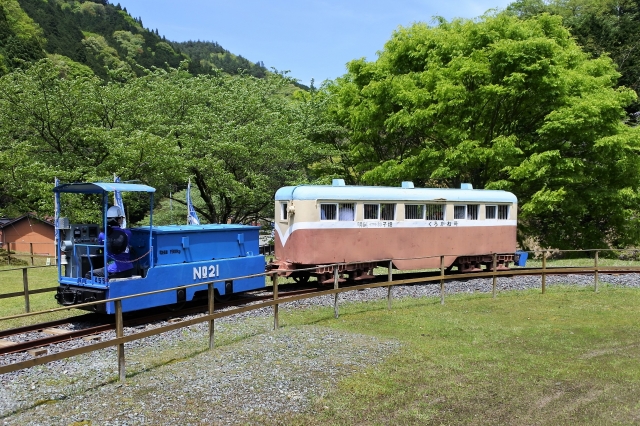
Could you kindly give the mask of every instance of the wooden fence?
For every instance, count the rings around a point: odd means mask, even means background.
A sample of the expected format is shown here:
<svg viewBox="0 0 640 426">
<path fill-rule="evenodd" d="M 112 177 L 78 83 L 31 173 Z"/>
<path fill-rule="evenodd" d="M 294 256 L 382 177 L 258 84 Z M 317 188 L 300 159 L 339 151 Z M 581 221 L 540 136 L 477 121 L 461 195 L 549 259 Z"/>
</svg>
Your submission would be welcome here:
<svg viewBox="0 0 640 426">
<path fill-rule="evenodd" d="M 278 290 L 279 278 L 277 273 L 257 274 L 233 278 L 238 279 L 269 275 L 272 282 L 273 298 L 270 300 L 221 312 L 214 312 L 214 284 L 223 280 L 177 286 L 173 288 L 76 305 L 72 308 L 86 307 L 109 302 L 115 302 L 116 339 L 100 342 L 58 353 L 44 356 L 0 367 L 0 374 L 11 372 L 102 349 L 117 345 L 117 356 L 119 379 L 124 380 L 126 375 L 125 362 L 125 343 L 201 323 L 208 322 L 209 330 L 209 350 L 214 348 L 214 320 L 265 307 L 273 307 L 274 329 L 279 328 L 279 304 L 334 294 L 334 317 L 339 318 L 339 293 L 382 287 L 387 287 L 387 307 L 391 310 L 393 286 L 430 282 L 440 284 L 440 303 L 445 304 L 445 279 L 492 278 L 492 295 L 495 299 L 497 292 L 497 278 L 502 276 L 529 275 L 541 275 L 541 291 L 545 294 L 547 274 L 594 273 L 594 292 L 598 290 L 599 271 L 603 268 L 598 266 L 598 254 L 600 250 L 592 250 L 594 267 L 577 267 L 547 268 L 548 252 L 541 253 L 542 267 L 535 269 L 514 269 L 503 271 L 496 271 L 496 254 L 493 255 L 493 270 L 486 272 L 466 273 L 445 277 L 444 256 L 440 256 L 440 274 L 435 276 L 393 280 L 392 259 L 377 262 L 387 262 L 388 276 L 385 282 L 364 284 L 340 288 L 339 283 L 339 266 L 344 264 L 326 265 L 334 268 L 334 288 L 314 293 L 283 297 L 279 297 Z M 208 314 L 146 331 L 124 336 L 122 300 L 193 287 L 208 285 Z M 1 321 L 71 309 L 69 306 L 40 312 L 21 314 L 0 318 Z M 607 270 L 634 272 L 640 272 L 640 266 L 606 266 Z M 25 286 L 25 297 L 28 297 L 28 290 Z"/>
<path fill-rule="evenodd" d="M 57 265 L 56 248 L 55 243 L 11 242 L 0 243 L 0 247 L 8 252 L 6 259 L 0 260 L 0 266 L 10 265 L 10 260 L 13 259 L 27 260 L 29 265 L 34 266 L 37 260 L 42 259 L 45 266 L 53 265 Z M 28 245 L 30 251 L 16 251 L 17 246 L 24 247 Z"/>
</svg>

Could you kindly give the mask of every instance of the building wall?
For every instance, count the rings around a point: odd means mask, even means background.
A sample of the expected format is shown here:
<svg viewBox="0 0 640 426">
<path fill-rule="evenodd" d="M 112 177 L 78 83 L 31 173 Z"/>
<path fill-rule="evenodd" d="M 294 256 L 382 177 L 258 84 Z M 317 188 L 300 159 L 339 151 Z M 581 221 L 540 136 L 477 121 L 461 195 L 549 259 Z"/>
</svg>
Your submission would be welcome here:
<svg viewBox="0 0 640 426">
<path fill-rule="evenodd" d="M 27 217 L 19 221 L 8 225 L 3 229 L 2 240 L 5 249 L 10 248 L 10 250 L 18 252 L 29 253 L 32 245 L 34 254 L 55 255 L 54 231 L 54 227 L 32 218 Z M 7 243 L 11 243 L 9 248 Z"/>
</svg>

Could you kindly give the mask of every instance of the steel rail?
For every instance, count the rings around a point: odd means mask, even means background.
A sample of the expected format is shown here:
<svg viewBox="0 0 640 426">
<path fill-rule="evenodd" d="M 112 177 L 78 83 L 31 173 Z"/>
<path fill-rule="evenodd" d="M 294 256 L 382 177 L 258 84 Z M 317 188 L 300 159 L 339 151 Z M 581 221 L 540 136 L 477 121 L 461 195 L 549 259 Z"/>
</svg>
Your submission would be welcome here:
<svg viewBox="0 0 640 426">
<path fill-rule="evenodd" d="M 99 320 L 104 323 L 99 325 L 78 330 L 70 330 L 64 333 L 26 341 L 20 342 L 4 347 L 0 347 L 0 355 L 22 352 L 32 349 L 77 339 L 99 333 L 115 330 L 115 321 L 111 318 L 91 313 L 82 316 L 69 318 L 0 331 L 0 338 L 4 338 L 25 333 L 41 331 L 45 329 L 73 323 L 78 321 Z M 188 315 L 201 313 L 207 311 L 207 306 L 202 305 L 169 312 L 157 313 L 145 316 L 128 319 L 124 322 L 124 327 L 133 327 L 159 320 L 163 320 Z M 271 294 L 264 295 L 252 295 L 248 297 L 244 297 L 228 302 L 216 304 L 216 310 L 220 310 L 234 306 L 239 306 L 272 298 Z M 319 290 L 309 289 L 301 289 L 283 293 L 284 296 L 312 293 Z"/>
<path fill-rule="evenodd" d="M 0 338 L 36 331 L 46 328 L 54 327 L 76 321 L 89 321 L 94 320 L 94 321 L 98 318 L 96 314 L 92 313 L 81 315 L 79 316 L 41 323 L 3 330 L 0 331 Z"/>
</svg>

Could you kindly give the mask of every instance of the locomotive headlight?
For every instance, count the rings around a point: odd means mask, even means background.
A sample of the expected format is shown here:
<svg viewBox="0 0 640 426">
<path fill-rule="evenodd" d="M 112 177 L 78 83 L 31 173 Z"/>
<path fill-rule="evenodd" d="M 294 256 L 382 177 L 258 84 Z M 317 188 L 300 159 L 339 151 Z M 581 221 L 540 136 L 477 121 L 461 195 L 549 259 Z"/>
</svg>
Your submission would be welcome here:
<svg viewBox="0 0 640 426">
<path fill-rule="evenodd" d="M 71 251 L 73 246 L 73 242 L 69 240 L 63 240 L 61 244 L 61 250 L 64 251 Z"/>
<path fill-rule="evenodd" d="M 295 207 L 294 205 L 290 205 L 289 207 L 288 205 L 287 212 L 290 214 L 295 214 Z"/>
</svg>

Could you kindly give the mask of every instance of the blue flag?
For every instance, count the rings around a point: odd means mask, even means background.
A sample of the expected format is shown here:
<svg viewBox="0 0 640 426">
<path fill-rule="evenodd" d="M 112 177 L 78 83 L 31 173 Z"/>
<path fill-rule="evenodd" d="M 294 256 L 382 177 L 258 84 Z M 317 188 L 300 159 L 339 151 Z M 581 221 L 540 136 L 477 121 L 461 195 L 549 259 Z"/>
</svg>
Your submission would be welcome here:
<svg viewBox="0 0 640 426">
<path fill-rule="evenodd" d="M 190 190 L 191 185 L 190 184 L 190 178 L 189 181 L 186 195 L 187 207 L 188 211 L 187 220 L 187 224 L 190 225 L 199 225 L 200 223 L 199 219 L 191 201 Z"/>
<path fill-rule="evenodd" d="M 123 215 L 125 214 L 125 210 L 122 198 L 120 191 L 114 191 L 114 205 L 120 207 L 121 211 Z M 121 228 L 126 228 L 127 226 L 126 215 L 123 219 L 122 223 Z M 116 183 L 120 183 L 120 179 L 119 177 L 114 175 L 114 182 Z"/>
<path fill-rule="evenodd" d="M 54 239 L 57 247 L 58 242 L 59 224 L 60 207 L 59 202 L 59 193 L 55 193 L 54 198 L 54 220 L 55 230 Z M 55 176 L 54 185 L 55 187 L 59 186 L 60 182 L 58 178 L 56 177 Z"/>
</svg>

